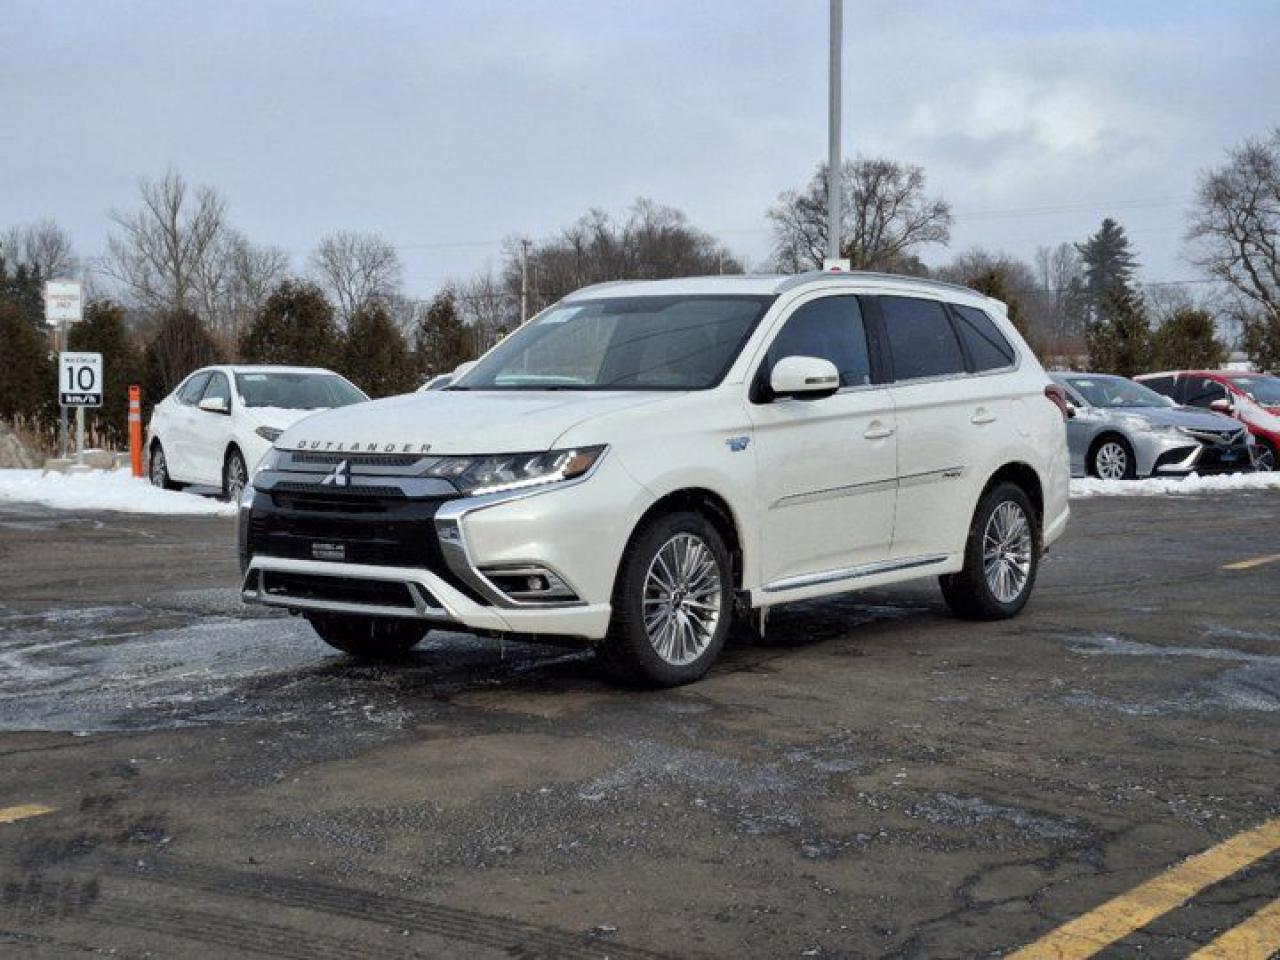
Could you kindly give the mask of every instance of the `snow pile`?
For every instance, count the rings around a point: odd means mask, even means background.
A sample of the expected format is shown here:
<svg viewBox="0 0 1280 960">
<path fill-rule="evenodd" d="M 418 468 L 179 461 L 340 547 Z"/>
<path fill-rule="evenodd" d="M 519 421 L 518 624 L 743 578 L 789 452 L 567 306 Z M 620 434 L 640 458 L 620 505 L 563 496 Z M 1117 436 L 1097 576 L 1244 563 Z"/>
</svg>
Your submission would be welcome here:
<svg viewBox="0 0 1280 960">
<path fill-rule="evenodd" d="M 1070 483 L 1070 495 L 1073 499 L 1100 496 L 1145 496 L 1190 495 L 1259 490 L 1280 490 L 1280 472 L 1262 472 L 1203 476 L 1191 475 L 1184 478 L 1168 477 L 1155 477 L 1139 480 L 1107 480 L 1094 478 L 1072 479 Z"/>
<path fill-rule="evenodd" d="M 93 511 L 117 511 L 130 513 L 223 516 L 234 516 L 236 505 L 193 494 L 159 489 L 144 479 L 134 478 L 128 468 L 115 471 L 99 471 L 67 475 L 31 469 L 0 469 L 0 503 L 20 503 L 37 504 L 56 509 Z"/>
</svg>

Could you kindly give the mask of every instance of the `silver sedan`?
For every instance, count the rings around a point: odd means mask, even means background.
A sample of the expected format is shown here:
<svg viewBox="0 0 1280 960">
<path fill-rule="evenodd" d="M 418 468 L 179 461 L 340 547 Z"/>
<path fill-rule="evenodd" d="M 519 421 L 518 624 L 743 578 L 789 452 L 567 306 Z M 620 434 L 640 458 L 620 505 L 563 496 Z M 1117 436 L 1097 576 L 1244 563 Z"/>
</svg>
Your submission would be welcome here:
<svg viewBox="0 0 1280 960">
<path fill-rule="evenodd" d="M 1199 409 L 1179 407 L 1169 399 L 1133 381 L 1116 375 L 1074 373 L 1050 375 L 1067 393 L 1069 415 L 1067 430 L 1073 476 L 1089 475 L 1106 479 L 1131 479 L 1140 477 L 1230 472 L 1254 469 L 1253 439 L 1248 430 L 1232 418 Z"/>
</svg>

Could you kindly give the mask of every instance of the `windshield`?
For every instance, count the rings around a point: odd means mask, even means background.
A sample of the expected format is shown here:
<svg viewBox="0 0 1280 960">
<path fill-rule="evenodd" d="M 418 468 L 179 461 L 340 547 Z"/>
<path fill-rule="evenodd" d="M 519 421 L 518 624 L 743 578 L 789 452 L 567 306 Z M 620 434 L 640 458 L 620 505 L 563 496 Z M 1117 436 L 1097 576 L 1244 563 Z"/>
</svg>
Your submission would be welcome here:
<svg viewBox="0 0 1280 960">
<path fill-rule="evenodd" d="M 343 378 L 333 374 L 283 373 L 239 373 L 235 376 L 238 393 L 246 407 L 268 407 L 290 409 L 324 409 L 349 405 L 367 400 L 367 396 Z"/>
<path fill-rule="evenodd" d="M 1280 406 L 1280 377 L 1265 375 L 1245 376 L 1232 377 L 1230 381 L 1235 387 L 1244 392 L 1256 402 L 1264 406 Z"/>
<path fill-rule="evenodd" d="M 554 307 L 504 341 L 448 390 L 683 390 L 707 388 L 719 383 L 773 298 L 766 296 L 646 296 L 598 300 Z"/>
<path fill-rule="evenodd" d="M 1169 407 L 1174 405 L 1168 398 L 1136 382 L 1121 377 L 1105 376 L 1082 378 L 1067 378 L 1066 383 L 1081 395 L 1092 407 L 1107 408 Z"/>
</svg>

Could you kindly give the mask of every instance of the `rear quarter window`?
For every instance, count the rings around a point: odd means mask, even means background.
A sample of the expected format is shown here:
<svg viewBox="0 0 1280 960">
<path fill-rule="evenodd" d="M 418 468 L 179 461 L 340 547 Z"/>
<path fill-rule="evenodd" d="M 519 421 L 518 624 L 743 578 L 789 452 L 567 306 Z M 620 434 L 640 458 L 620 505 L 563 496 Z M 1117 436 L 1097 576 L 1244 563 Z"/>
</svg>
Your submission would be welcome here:
<svg viewBox="0 0 1280 960">
<path fill-rule="evenodd" d="M 999 330 L 992 318 L 982 310 L 964 305 L 952 304 L 957 320 L 956 326 L 972 360 L 974 373 L 1004 368 L 1013 365 L 1016 356 L 1014 348 Z"/>
</svg>

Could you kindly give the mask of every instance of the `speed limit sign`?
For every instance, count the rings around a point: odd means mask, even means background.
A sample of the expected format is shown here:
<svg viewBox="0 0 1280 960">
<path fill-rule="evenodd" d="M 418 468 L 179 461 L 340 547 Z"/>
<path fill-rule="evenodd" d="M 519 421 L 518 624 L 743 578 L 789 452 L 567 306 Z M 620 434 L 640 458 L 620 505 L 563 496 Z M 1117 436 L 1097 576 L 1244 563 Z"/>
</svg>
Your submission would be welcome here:
<svg viewBox="0 0 1280 960">
<path fill-rule="evenodd" d="M 72 407 L 101 407 L 103 398 L 103 372 L 102 355 L 98 353 L 83 353 L 61 352 L 59 356 L 59 397 L 61 405 Z"/>
</svg>

